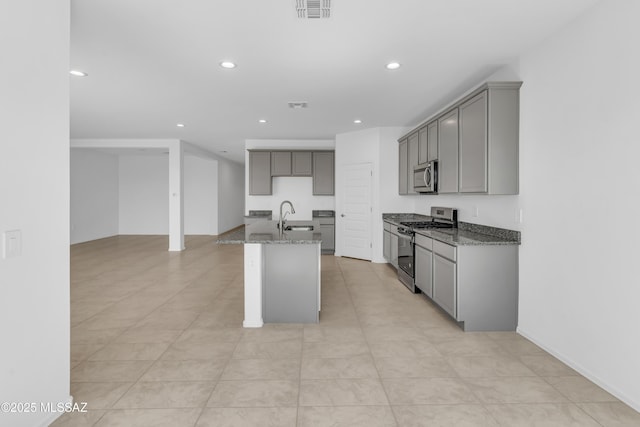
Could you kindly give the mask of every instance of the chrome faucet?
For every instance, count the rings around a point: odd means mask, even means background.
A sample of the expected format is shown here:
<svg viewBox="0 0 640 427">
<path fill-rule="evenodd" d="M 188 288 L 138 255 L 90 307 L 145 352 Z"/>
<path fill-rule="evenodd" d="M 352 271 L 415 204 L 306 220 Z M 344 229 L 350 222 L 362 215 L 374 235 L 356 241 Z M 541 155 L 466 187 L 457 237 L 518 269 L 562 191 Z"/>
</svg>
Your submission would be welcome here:
<svg viewBox="0 0 640 427">
<path fill-rule="evenodd" d="M 285 204 L 289 204 L 291 208 L 290 212 L 291 214 L 295 214 L 295 210 L 291 202 L 287 200 L 286 200 L 281 203 L 280 208 L 279 224 L 278 225 L 280 232 L 284 232 L 284 224 L 285 222 L 284 217 L 289 212 L 285 212 L 284 216 L 283 215 L 283 207 Z"/>
</svg>

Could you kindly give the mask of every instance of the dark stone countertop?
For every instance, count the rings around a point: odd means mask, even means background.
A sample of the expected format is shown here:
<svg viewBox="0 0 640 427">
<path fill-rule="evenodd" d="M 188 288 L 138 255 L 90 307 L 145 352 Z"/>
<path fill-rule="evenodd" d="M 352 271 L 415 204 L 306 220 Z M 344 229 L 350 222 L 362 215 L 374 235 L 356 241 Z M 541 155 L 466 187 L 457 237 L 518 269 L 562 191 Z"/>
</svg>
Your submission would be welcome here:
<svg viewBox="0 0 640 427">
<path fill-rule="evenodd" d="M 318 221 L 286 221 L 286 225 L 301 225 L 314 224 L 314 231 L 286 231 L 281 234 L 277 226 L 279 221 L 269 221 L 265 220 L 251 224 L 232 232 L 221 235 L 217 242 L 220 244 L 242 244 L 249 243 L 272 244 L 314 244 L 321 243 L 321 235 Z"/>
<path fill-rule="evenodd" d="M 506 229 L 458 221 L 458 229 L 418 229 L 414 232 L 454 246 L 493 245 L 520 245 L 520 232 Z M 383 220 L 398 226 L 400 222 L 415 221 L 426 221 L 431 220 L 430 216 L 415 214 L 383 214 Z"/>
</svg>

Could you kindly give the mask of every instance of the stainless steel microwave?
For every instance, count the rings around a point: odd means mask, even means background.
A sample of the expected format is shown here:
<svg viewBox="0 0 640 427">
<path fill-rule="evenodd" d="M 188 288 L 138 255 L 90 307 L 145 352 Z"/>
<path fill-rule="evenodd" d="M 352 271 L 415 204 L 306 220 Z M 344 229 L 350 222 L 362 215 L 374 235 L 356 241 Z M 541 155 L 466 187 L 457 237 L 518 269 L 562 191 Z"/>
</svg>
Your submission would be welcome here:
<svg viewBox="0 0 640 427">
<path fill-rule="evenodd" d="M 429 162 L 417 165 L 414 167 L 413 176 L 413 188 L 415 192 L 422 193 L 437 193 L 438 187 L 438 161 L 429 161 Z"/>
</svg>

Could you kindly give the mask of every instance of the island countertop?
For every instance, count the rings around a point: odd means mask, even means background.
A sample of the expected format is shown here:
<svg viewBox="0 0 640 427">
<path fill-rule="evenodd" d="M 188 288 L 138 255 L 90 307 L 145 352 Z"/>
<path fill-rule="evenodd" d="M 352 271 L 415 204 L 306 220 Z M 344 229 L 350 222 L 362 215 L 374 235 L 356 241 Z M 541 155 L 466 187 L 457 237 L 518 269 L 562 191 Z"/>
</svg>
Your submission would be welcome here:
<svg viewBox="0 0 640 427">
<path fill-rule="evenodd" d="M 314 225 L 314 231 L 286 231 L 281 233 L 278 228 L 278 221 L 272 221 L 264 220 L 247 225 L 242 229 L 222 235 L 216 242 L 220 244 L 243 244 L 247 243 L 270 244 L 314 244 L 321 243 L 321 235 L 318 221 L 286 221 L 286 225 Z"/>
</svg>

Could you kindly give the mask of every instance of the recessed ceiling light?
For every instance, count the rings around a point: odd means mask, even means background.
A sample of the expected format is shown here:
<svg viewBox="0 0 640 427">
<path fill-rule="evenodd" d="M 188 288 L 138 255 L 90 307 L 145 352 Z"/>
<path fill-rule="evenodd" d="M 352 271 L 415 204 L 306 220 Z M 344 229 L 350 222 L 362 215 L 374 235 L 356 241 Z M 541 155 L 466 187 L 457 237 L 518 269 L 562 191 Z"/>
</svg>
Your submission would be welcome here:
<svg viewBox="0 0 640 427">
<path fill-rule="evenodd" d="M 258 120 L 260 124 L 261 122 L 262 124 L 267 123 L 267 120 L 265 119 L 260 119 Z"/>
<path fill-rule="evenodd" d="M 185 126 L 185 124 L 181 123 L 177 123 L 176 126 L 182 128 L 186 127 Z"/>
<path fill-rule="evenodd" d="M 77 77 L 84 77 L 88 76 L 88 74 L 82 71 L 78 70 L 70 70 L 70 74 Z"/>
<path fill-rule="evenodd" d="M 400 68 L 401 64 L 397 62 L 391 62 L 386 65 L 386 68 L 390 70 L 394 70 Z"/>
<path fill-rule="evenodd" d="M 236 67 L 236 65 L 234 62 L 228 61 L 224 61 L 220 63 L 220 65 L 221 67 L 227 69 L 232 69 Z"/>
<path fill-rule="evenodd" d="M 358 119 L 357 119 L 352 122 L 355 124 L 361 124 L 362 122 L 362 120 Z"/>
</svg>

